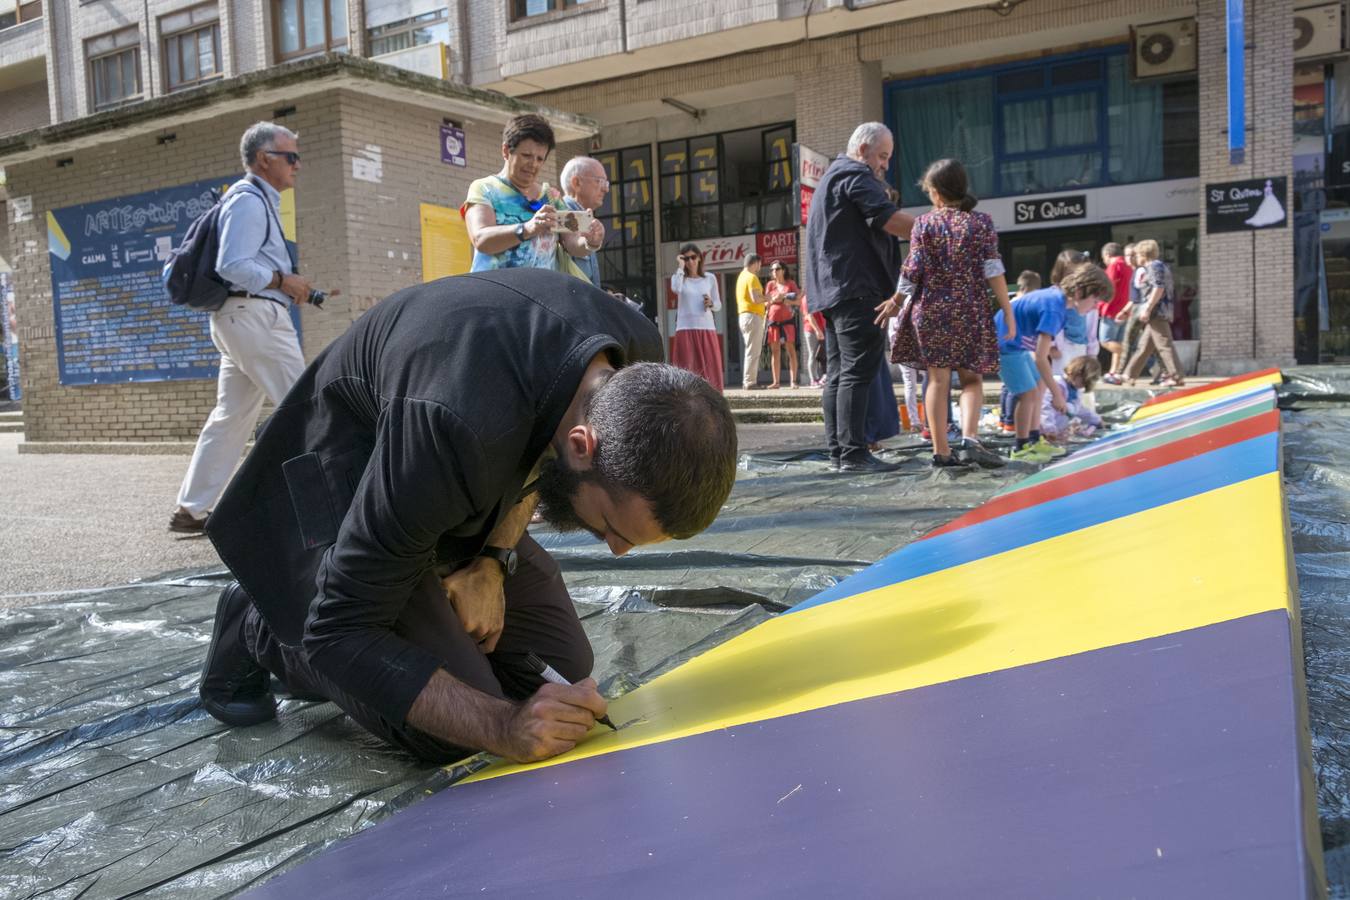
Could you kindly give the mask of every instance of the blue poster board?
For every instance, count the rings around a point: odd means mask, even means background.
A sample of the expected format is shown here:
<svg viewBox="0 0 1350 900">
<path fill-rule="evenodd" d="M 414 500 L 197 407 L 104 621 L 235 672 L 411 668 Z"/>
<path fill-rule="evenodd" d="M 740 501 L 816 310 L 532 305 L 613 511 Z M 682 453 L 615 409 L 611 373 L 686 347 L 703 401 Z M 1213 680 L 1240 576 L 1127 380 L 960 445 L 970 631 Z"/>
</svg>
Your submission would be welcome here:
<svg viewBox="0 0 1350 900">
<path fill-rule="evenodd" d="M 238 176 L 225 176 L 180 186 L 54 210 L 47 213 L 59 379 L 62 385 L 98 384 L 216 378 L 220 354 L 211 342 L 208 314 L 169 302 L 159 276 L 166 257 L 182 238 L 191 222 L 213 205 L 213 191 L 224 191 Z"/>
</svg>

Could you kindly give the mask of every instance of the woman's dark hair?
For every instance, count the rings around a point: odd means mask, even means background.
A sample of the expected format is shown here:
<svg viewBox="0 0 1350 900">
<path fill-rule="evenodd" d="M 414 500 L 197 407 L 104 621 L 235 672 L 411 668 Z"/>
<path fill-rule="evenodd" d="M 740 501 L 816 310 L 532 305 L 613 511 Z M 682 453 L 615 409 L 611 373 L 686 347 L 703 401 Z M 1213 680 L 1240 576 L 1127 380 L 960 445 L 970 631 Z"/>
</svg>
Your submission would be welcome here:
<svg viewBox="0 0 1350 900">
<path fill-rule="evenodd" d="M 544 145 L 550 154 L 556 146 L 554 133 L 548 122 L 541 116 L 534 114 L 522 114 L 509 120 L 503 131 L 503 140 L 509 151 L 514 151 L 521 142 L 528 139 Z"/>
<path fill-rule="evenodd" d="M 697 255 L 696 270 L 696 277 L 701 277 L 705 274 L 704 269 L 704 257 L 702 252 L 697 245 L 690 243 L 685 243 L 679 247 L 678 251 L 679 255 L 684 255 L 688 253 L 693 253 Z"/>
<path fill-rule="evenodd" d="M 1053 284 L 1059 284 L 1064 275 L 1072 268 L 1091 261 L 1089 252 L 1066 248 L 1058 255 L 1051 271 L 1049 281 Z"/>
<path fill-rule="evenodd" d="M 979 200 L 969 191 L 969 180 L 963 165 L 956 159 L 940 159 L 929 166 L 919 184 L 922 190 L 935 192 L 944 199 L 950 201 L 959 201 L 959 206 L 962 211 L 968 212 L 974 209 Z"/>
<path fill-rule="evenodd" d="M 691 537 L 706 529 L 718 515 L 734 484 L 738 458 L 736 426 L 726 399 L 700 376 L 670 365 L 640 362 L 621 369 L 591 394 L 586 403 L 586 418 L 598 436 L 593 466 L 606 490 L 635 493 L 650 502 L 654 517 L 666 535 L 679 540 Z"/>
</svg>

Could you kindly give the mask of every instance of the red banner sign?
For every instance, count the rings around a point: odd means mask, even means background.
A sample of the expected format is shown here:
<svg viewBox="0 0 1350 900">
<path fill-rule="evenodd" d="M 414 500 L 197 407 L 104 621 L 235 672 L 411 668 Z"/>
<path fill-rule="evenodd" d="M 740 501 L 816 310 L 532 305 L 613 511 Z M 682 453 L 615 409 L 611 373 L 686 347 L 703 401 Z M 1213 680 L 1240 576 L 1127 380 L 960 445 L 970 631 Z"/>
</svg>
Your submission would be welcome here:
<svg viewBox="0 0 1350 900">
<path fill-rule="evenodd" d="M 756 235 L 756 252 L 766 267 L 775 261 L 786 263 L 795 264 L 798 258 L 797 235 L 796 230 L 785 230 L 772 232 L 761 232 Z"/>
</svg>

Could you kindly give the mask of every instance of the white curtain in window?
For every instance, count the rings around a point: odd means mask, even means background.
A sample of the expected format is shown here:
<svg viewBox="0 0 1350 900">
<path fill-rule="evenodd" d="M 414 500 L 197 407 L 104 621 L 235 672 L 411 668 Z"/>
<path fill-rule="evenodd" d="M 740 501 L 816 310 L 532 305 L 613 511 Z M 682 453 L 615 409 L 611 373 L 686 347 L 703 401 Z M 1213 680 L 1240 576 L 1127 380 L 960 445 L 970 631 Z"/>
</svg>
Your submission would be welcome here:
<svg viewBox="0 0 1350 900">
<path fill-rule="evenodd" d="M 1110 180 L 1114 183 L 1129 183 L 1161 179 L 1163 175 L 1163 89 L 1157 83 L 1135 83 L 1129 79 L 1125 56 L 1116 56 L 1108 59 L 1108 115 Z"/>
<path fill-rule="evenodd" d="M 992 195 L 994 175 L 993 83 L 990 77 L 976 77 L 900 90 L 894 95 L 896 154 L 899 158 L 900 188 L 904 205 L 928 204 L 928 200 L 917 185 L 929 163 L 943 158 L 957 158 L 966 167 L 974 193 L 979 196 Z"/>
</svg>

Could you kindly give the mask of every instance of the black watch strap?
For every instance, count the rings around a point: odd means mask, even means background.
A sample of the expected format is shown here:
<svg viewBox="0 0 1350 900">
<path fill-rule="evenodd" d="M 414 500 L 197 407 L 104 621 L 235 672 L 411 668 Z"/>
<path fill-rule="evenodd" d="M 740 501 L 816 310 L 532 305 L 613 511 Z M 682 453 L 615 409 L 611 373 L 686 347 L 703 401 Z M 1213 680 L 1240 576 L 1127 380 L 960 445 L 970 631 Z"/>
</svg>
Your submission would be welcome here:
<svg viewBox="0 0 1350 900">
<path fill-rule="evenodd" d="M 523 244 L 527 241 L 525 223 L 520 223 L 515 226 L 514 234 L 518 241 Z"/>
<path fill-rule="evenodd" d="M 518 564 L 518 555 L 514 549 L 489 546 L 485 546 L 477 556 L 496 560 L 500 564 L 504 576 L 509 577 L 515 574 Z"/>
</svg>

